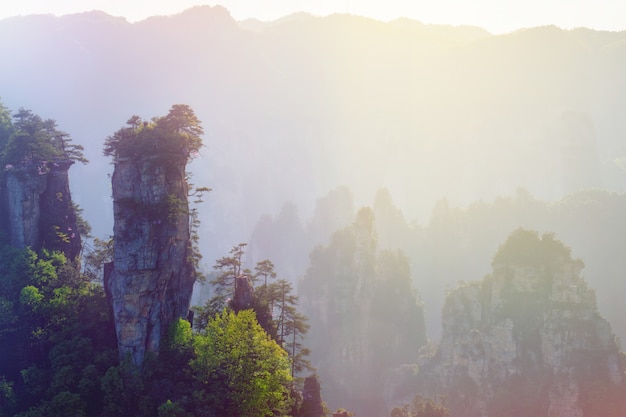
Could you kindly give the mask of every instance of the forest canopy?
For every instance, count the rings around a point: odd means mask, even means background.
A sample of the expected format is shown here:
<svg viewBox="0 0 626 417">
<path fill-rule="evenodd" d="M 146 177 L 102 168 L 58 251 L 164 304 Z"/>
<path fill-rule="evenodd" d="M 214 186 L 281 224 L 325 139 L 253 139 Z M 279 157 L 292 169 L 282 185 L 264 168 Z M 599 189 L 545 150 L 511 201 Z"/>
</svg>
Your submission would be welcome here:
<svg viewBox="0 0 626 417">
<path fill-rule="evenodd" d="M 29 161 L 47 161 L 59 159 L 67 159 L 84 163 L 88 162 L 83 153 L 84 147 L 80 145 L 73 144 L 69 134 L 58 129 L 56 121 L 52 119 L 43 119 L 29 110 L 21 109 L 11 117 L 8 109 L 0 103 L 0 136 L 1 160 L 4 166 L 25 163 Z"/>
</svg>

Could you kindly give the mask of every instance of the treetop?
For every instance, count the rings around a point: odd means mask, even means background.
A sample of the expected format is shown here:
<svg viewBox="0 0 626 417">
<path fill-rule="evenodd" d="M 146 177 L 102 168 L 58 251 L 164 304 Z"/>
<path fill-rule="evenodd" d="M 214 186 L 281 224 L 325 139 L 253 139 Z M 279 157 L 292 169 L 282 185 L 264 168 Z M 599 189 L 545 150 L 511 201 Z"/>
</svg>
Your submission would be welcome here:
<svg viewBox="0 0 626 417">
<path fill-rule="evenodd" d="M 190 106 L 183 104 L 174 104 L 166 116 L 156 117 L 147 122 L 137 115 L 132 115 L 124 126 L 105 140 L 104 156 L 112 156 L 116 159 L 121 158 L 130 158 L 148 155 L 167 154 L 183 154 L 189 159 L 199 152 L 202 142 L 201 136 L 204 132 L 201 123 Z"/>
</svg>

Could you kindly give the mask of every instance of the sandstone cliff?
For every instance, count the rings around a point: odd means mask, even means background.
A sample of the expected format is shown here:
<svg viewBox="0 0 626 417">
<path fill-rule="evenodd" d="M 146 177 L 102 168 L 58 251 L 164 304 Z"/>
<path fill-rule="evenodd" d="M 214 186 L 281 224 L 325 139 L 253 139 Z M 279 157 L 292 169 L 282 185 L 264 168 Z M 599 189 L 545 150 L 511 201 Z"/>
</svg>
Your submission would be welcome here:
<svg viewBox="0 0 626 417">
<path fill-rule="evenodd" d="M 583 265 L 581 261 L 571 259 L 568 249 L 548 234 L 540 238 L 536 233 L 519 230 L 512 234 L 494 257 L 492 273 L 480 281 L 462 285 L 448 294 L 443 312 L 443 336 L 435 356 L 420 358 L 420 378 L 422 394 L 435 395 L 445 394 L 452 416 L 525 416 L 576 417 L 624 415 L 625 395 L 624 366 L 620 361 L 620 352 L 609 324 L 597 312 L 595 296 L 580 275 Z"/>
<path fill-rule="evenodd" d="M 11 245 L 21 248 L 29 247 L 37 251 L 43 247 L 49 250 L 61 250 L 69 260 L 75 261 L 81 250 L 81 238 L 78 232 L 77 220 L 69 188 L 68 171 L 74 161 L 64 158 L 59 158 L 52 161 L 36 160 L 28 160 L 16 165 L 8 164 L 4 167 L 5 177 L 4 191 L 6 204 L 3 208 L 6 214 L 5 225 Z"/>
<path fill-rule="evenodd" d="M 114 264 L 110 274 L 104 282 L 112 302 L 120 356 L 131 355 L 134 363 L 140 364 L 147 352 L 157 352 L 162 338 L 174 319 L 187 318 L 195 275 L 191 251 L 188 203 L 188 186 L 185 175 L 186 154 L 161 154 L 157 153 L 127 158 L 116 158 L 112 181 L 114 208 Z"/>
</svg>

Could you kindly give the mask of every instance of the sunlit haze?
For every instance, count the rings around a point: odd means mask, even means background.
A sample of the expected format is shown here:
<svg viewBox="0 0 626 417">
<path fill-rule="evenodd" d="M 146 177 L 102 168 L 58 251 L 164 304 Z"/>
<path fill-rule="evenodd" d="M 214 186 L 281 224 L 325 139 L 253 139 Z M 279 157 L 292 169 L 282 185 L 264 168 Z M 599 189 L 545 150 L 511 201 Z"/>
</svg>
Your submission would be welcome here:
<svg viewBox="0 0 626 417">
<path fill-rule="evenodd" d="M 188 415 L 318 417 L 322 415 L 378 417 L 626 416 L 626 255 L 626 0 L 0 0 L 0 416 L 184 416 Z"/>
<path fill-rule="evenodd" d="M 218 3 L 212 1 L 210 5 L 220 4 L 227 8 L 236 20 L 255 18 L 262 20 L 272 20 L 301 10 L 317 15 L 326 15 L 336 13 L 350 13 L 387 21 L 402 17 L 408 17 L 426 23 L 480 26 L 494 33 L 508 32 L 521 28 L 552 24 L 564 28 L 587 27 L 600 30 L 620 31 L 625 28 L 626 2 L 619 0 L 579 0 L 575 1 L 553 0 L 479 0 L 471 2 L 459 0 L 444 0 L 435 2 L 396 0 L 264 0 L 224 0 Z M 47 0 L 24 0 L 17 2 L 4 2 L 0 7 L 0 18 L 32 14 L 50 14 L 60 15 L 95 10 L 102 10 L 115 16 L 122 16 L 131 21 L 138 21 L 154 15 L 166 15 L 175 14 L 196 5 L 208 4 L 206 1 L 184 0 L 161 0 L 157 1 L 137 0 L 60 0 L 52 2 Z"/>
</svg>

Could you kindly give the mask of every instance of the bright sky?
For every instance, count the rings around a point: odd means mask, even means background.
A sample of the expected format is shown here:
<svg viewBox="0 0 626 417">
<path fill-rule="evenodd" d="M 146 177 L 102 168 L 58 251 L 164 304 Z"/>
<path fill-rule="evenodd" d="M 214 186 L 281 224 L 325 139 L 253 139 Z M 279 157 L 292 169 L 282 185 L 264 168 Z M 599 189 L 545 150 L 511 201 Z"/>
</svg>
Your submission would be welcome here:
<svg viewBox="0 0 626 417">
<path fill-rule="evenodd" d="M 297 11 L 304 11 L 319 15 L 326 15 L 334 13 L 349 13 L 371 17 L 381 20 L 390 20 L 400 17 L 409 17 L 425 23 L 467 24 L 480 26 L 494 33 L 504 33 L 524 27 L 554 24 L 565 29 L 583 26 L 601 30 L 626 30 L 626 1 L 622 0 L 396 0 L 206 0 L 25 0 L 15 1 L 9 0 L 0 4 L 0 19 L 17 15 L 48 13 L 60 15 L 92 10 L 102 10 L 114 16 L 124 16 L 130 21 L 137 21 L 153 15 L 166 15 L 175 14 L 195 5 L 204 4 L 225 6 L 237 21 L 253 17 L 263 20 L 272 20 Z"/>
</svg>

